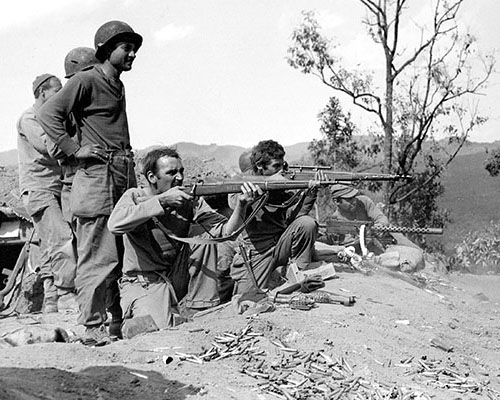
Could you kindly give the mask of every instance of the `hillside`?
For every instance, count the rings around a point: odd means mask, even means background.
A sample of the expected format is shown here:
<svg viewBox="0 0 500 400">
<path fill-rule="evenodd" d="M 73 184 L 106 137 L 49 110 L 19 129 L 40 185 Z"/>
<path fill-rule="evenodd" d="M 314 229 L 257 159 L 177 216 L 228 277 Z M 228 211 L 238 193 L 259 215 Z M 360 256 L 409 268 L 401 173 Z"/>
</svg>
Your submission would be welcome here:
<svg viewBox="0 0 500 400">
<path fill-rule="evenodd" d="M 16 149 L 12 149 L 4 152 L 0 152 L 0 166 L 12 166 L 17 165 L 18 162 L 17 151 Z"/>
<path fill-rule="evenodd" d="M 453 221 L 445 231 L 445 236 L 448 249 L 461 240 L 464 234 L 470 231 L 479 230 L 493 220 L 500 220 L 500 215 L 498 209 L 498 200 L 500 193 L 500 178 L 490 176 L 484 168 L 484 162 L 488 155 L 483 152 L 461 155 L 455 159 L 443 177 L 443 181 L 446 191 L 440 201 L 440 205 L 450 211 Z"/>
</svg>

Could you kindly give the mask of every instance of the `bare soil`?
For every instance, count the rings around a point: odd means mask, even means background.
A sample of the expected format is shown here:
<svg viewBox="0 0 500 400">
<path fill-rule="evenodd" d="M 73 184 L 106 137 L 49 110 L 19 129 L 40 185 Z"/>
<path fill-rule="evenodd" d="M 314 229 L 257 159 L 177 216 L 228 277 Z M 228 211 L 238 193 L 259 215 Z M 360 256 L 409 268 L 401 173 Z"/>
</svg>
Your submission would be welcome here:
<svg viewBox="0 0 500 400">
<path fill-rule="evenodd" d="M 328 280 L 326 290 L 356 297 L 356 303 L 350 307 L 334 304 L 322 304 L 307 312 L 279 305 L 275 311 L 252 316 L 236 315 L 230 305 L 172 329 L 142 335 L 101 347 L 86 347 L 79 343 L 43 343 L 0 348 L 0 399 L 26 400 L 31 399 L 274 399 L 282 398 L 313 399 L 333 398 L 342 399 L 394 398 L 405 399 L 500 399 L 500 277 L 459 274 L 440 274 L 427 269 L 418 277 L 421 286 L 378 272 L 370 276 L 344 271 L 338 273 L 340 279 Z M 0 320 L 0 336 L 19 328 L 33 326 L 55 326 L 80 334 L 83 328 L 75 324 L 76 314 L 31 314 Z M 232 337 L 222 333 L 231 332 L 237 337 L 248 324 L 247 332 L 252 333 L 250 350 L 238 355 L 197 363 L 195 358 L 185 360 L 179 353 L 201 355 L 213 347 L 214 341 Z M 285 394 L 266 386 L 270 381 L 279 382 L 280 377 Z M 338 377 L 329 387 L 324 385 L 335 369 Z M 313 363 L 318 370 L 311 373 Z M 277 340 L 287 349 L 281 349 Z"/>
</svg>

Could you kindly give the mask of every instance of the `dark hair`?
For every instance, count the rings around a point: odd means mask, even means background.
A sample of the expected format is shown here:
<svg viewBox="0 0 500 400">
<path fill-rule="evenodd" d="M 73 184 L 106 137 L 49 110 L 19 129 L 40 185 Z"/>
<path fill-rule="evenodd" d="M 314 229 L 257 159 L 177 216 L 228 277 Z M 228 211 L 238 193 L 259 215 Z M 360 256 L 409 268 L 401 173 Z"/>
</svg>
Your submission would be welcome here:
<svg viewBox="0 0 500 400">
<path fill-rule="evenodd" d="M 164 146 L 151 150 L 143 157 L 142 162 L 142 173 L 147 180 L 147 175 L 150 170 L 154 174 L 156 174 L 158 169 L 157 161 L 163 157 L 169 157 L 178 159 L 182 159 L 175 148 Z"/>
<path fill-rule="evenodd" d="M 258 171 L 258 165 L 265 166 L 269 164 L 272 159 L 277 159 L 284 158 L 285 154 L 285 151 L 282 145 L 277 142 L 273 140 L 267 140 L 263 141 L 260 141 L 257 145 L 253 147 L 250 158 L 252 165 L 253 171 L 256 172 Z"/>
<path fill-rule="evenodd" d="M 34 95 L 35 99 L 38 99 L 42 91 L 48 90 L 55 86 L 55 82 L 61 83 L 60 82 L 60 80 L 56 77 L 54 76 L 48 79 L 35 89 Z"/>
</svg>

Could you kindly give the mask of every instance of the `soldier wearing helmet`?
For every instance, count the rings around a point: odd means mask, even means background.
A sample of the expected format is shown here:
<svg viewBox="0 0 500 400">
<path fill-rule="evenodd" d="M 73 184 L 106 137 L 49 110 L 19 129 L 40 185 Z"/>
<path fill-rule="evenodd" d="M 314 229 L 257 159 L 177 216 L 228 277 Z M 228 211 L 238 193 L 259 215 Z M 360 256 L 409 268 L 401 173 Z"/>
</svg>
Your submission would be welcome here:
<svg viewBox="0 0 500 400">
<path fill-rule="evenodd" d="M 57 159 L 61 168 L 61 180 L 62 186 L 60 194 L 60 206 L 64 221 L 71 226 L 72 230 L 71 242 L 72 246 L 66 245 L 66 251 L 72 255 L 67 257 L 68 260 L 73 260 L 73 269 L 67 269 L 65 276 L 65 289 L 59 288 L 58 293 L 57 307 L 59 311 L 67 310 L 78 311 L 78 307 L 75 297 L 75 285 L 77 250 L 76 246 L 75 233 L 76 229 L 75 222 L 71 212 L 70 200 L 70 196 L 73 179 L 79 164 L 78 160 L 73 157 L 69 157 L 55 145 L 51 140 L 47 140 L 47 145 L 48 151 L 51 157 Z M 78 72 L 84 70 L 88 69 L 99 62 L 95 56 L 95 49 L 87 47 L 78 47 L 69 51 L 64 60 L 65 76 L 68 79 Z M 71 113 L 66 122 L 66 132 L 79 144 L 79 128 Z"/>
<path fill-rule="evenodd" d="M 60 162 L 62 168 L 63 178 L 62 182 L 61 205 L 65 220 L 73 226 L 74 220 L 71 214 L 69 199 L 73 178 L 79 163 L 75 157 L 66 155 L 54 142 L 50 141 L 49 150 L 50 154 Z M 100 63 L 95 56 L 95 49 L 87 47 L 76 47 L 68 52 L 64 60 L 65 78 L 69 79 L 78 72 L 87 70 Z M 78 126 L 73 115 L 71 113 L 66 123 L 66 131 L 78 145 L 80 142 L 80 134 Z"/>
<path fill-rule="evenodd" d="M 98 59 L 96 58 L 94 49 L 87 47 L 78 47 L 69 51 L 65 58 L 64 62 L 65 74 L 66 72 L 65 78 L 69 79 L 76 73 L 80 71 L 88 69 L 93 66 L 100 63 Z"/>
<path fill-rule="evenodd" d="M 109 232 L 106 224 L 112 209 L 124 191 L 136 185 L 125 104 L 124 86 L 120 79 L 121 73 L 130 70 L 142 43 L 142 37 L 123 21 L 110 21 L 100 26 L 95 35 L 95 56 L 100 63 L 77 73 L 71 77 L 62 90 L 40 109 L 39 119 L 47 134 L 64 153 L 77 159 L 80 165 L 74 177 L 70 198 L 71 212 L 76 218 L 76 228 L 78 248 L 78 267 L 75 281 L 80 312 L 78 321 L 86 327 L 83 343 L 92 345 L 108 343 L 110 334 L 119 336 L 122 317 L 116 280 L 112 286 L 107 286 L 106 282 L 112 274 L 120 269 L 123 254 L 121 237 L 116 237 Z M 65 122 L 72 113 L 80 130 L 80 140 L 75 142 L 65 130 Z M 112 314 L 109 333 L 104 325 L 107 318 L 106 309 Z M 106 297 L 113 298 L 114 302 L 106 307 Z"/>
</svg>

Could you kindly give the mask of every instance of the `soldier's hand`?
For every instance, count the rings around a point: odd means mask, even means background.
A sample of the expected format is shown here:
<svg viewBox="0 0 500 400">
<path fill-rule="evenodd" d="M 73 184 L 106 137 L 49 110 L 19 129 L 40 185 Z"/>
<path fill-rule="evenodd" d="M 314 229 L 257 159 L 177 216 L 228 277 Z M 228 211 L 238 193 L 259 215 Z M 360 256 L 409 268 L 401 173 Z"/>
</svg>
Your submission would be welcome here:
<svg viewBox="0 0 500 400">
<path fill-rule="evenodd" d="M 317 181 L 328 181 L 329 179 L 327 175 L 325 174 L 323 170 L 317 170 L 315 173 L 314 180 Z"/>
<path fill-rule="evenodd" d="M 80 159 L 87 159 L 92 158 L 97 159 L 101 161 L 106 162 L 108 158 L 106 152 L 96 144 L 92 144 L 90 145 L 85 145 L 80 147 L 78 151 L 74 153 L 75 158 Z"/>
<path fill-rule="evenodd" d="M 309 188 L 313 188 L 316 189 L 320 187 L 322 182 L 328 180 L 327 176 L 326 176 L 322 170 L 319 170 L 315 172 L 314 179 L 309 181 Z"/>
<path fill-rule="evenodd" d="M 184 204 L 192 199 L 192 196 L 182 190 L 185 188 L 181 186 L 175 186 L 162 193 L 157 195 L 160 203 L 163 208 L 171 207 L 172 208 L 181 208 Z"/>
<path fill-rule="evenodd" d="M 242 186 L 241 187 L 241 192 L 238 198 L 238 200 L 241 205 L 245 205 L 253 201 L 258 197 L 262 195 L 263 193 L 262 189 L 257 185 L 256 185 L 251 182 L 243 182 Z"/>
</svg>

